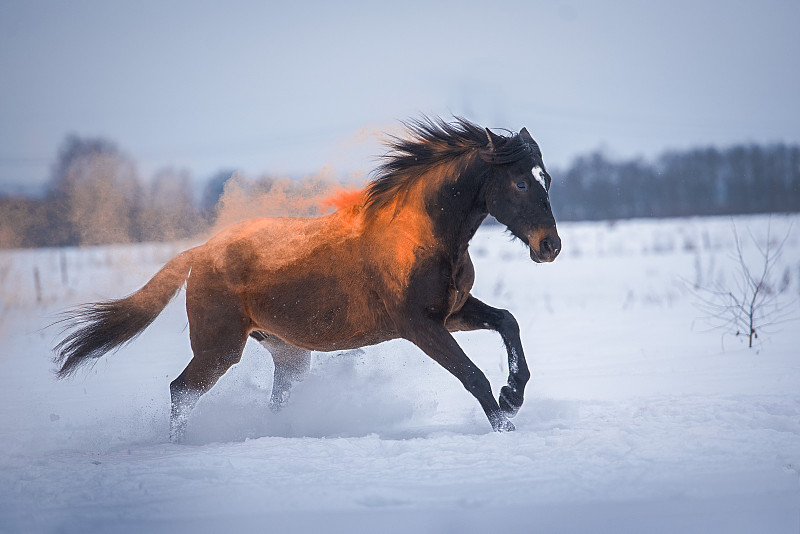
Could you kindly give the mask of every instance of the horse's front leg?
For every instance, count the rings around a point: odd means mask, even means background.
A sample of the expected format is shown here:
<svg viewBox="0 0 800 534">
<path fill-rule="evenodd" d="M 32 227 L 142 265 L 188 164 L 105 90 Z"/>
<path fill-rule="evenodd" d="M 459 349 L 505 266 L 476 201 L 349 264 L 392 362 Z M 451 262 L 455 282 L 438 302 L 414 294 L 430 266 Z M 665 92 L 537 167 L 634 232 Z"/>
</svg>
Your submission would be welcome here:
<svg viewBox="0 0 800 534">
<path fill-rule="evenodd" d="M 508 419 L 505 411 L 501 410 L 493 395 L 489 381 L 481 370 L 466 355 L 452 336 L 442 324 L 434 321 L 425 321 L 420 324 L 415 324 L 406 337 L 461 381 L 462 385 L 477 399 L 495 431 L 514 431 L 514 426 Z"/>
<path fill-rule="evenodd" d="M 485 329 L 491 329 L 500 333 L 508 353 L 509 370 L 508 385 L 501 388 L 499 399 L 499 406 L 508 417 L 514 417 L 523 403 L 525 387 L 530 377 L 530 373 L 527 364 L 521 342 L 518 323 L 512 314 L 506 310 L 494 308 L 470 295 L 462 308 L 447 319 L 446 327 L 451 331 Z"/>
</svg>

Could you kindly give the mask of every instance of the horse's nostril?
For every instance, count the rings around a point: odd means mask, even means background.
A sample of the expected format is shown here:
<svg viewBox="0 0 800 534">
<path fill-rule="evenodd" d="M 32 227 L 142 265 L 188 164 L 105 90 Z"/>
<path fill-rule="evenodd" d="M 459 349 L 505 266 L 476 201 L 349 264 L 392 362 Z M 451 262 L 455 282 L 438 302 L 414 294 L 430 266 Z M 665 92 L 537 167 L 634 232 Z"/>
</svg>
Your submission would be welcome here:
<svg viewBox="0 0 800 534">
<path fill-rule="evenodd" d="M 560 239 L 556 236 L 549 236 L 542 239 L 539 244 L 539 255 L 546 261 L 552 261 L 559 254 L 561 246 Z"/>
</svg>

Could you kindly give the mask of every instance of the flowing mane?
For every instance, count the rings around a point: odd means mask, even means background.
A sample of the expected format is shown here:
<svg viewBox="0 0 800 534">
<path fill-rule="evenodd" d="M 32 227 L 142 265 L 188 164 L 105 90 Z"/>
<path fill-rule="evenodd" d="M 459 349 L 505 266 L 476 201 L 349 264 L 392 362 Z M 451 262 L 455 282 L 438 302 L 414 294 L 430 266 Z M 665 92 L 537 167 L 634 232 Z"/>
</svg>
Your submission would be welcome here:
<svg viewBox="0 0 800 534">
<path fill-rule="evenodd" d="M 367 212 L 379 209 L 440 166 L 461 162 L 465 168 L 477 156 L 486 163 L 501 164 L 517 161 L 531 152 L 540 153 L 538 145 L 532 145 L 515 133 L 507 137 L 495 135 L 493 146 L 489 140 L 487 130 L 463 118 L 456 118 L 454 122 L 447 122 L 439 118 L 424 118 L 404 123 L 410 135 L 406 138 L 390 137 L 388 144 L 389 151 L 384 157 L 384 163 L 375 170 L 372 181 L 365 187 L 364 207 Z"/>
</svg>

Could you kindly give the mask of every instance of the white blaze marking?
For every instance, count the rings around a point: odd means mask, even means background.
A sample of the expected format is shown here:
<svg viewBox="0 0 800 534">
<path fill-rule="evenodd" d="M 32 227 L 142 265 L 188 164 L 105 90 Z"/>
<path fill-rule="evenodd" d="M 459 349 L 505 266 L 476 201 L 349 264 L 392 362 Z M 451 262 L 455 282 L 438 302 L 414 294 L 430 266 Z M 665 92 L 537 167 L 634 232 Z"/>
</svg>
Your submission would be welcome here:
<svg viewBox="0 0 800 534">
<path fill-rule="evenodd" d="M 531 171 L 535 180 L 547 191 L 547 190 L 542 168 L 536 165 Z"/>
</svg>

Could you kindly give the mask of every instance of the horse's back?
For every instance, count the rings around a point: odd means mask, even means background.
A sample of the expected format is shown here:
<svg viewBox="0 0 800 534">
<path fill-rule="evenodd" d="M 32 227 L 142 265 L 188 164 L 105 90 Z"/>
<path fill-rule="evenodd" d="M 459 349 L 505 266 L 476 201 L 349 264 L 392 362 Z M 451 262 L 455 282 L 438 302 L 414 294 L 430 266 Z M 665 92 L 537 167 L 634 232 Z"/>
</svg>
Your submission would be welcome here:
<svg viewBox="0 0 800 534">
<path fill-rule="evenodd" d="M 251 219 L 232 225 L 210 239 L 205 246 L 206 257 L 212 258 L 215 271 L 223 273 L 240 271 L 244 262 L 262 272 L 268 272 L 290 268 L 303 261 L 318 248 L 327 244 L 334 244 L 356 235 L 352 227 L 346 227 L 341 218 L 333 215 L 321 217 L 292 218 L 288 217 Z"/>
</svg>

